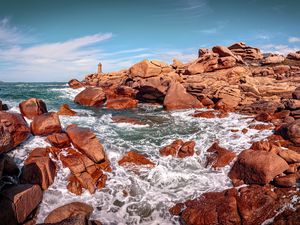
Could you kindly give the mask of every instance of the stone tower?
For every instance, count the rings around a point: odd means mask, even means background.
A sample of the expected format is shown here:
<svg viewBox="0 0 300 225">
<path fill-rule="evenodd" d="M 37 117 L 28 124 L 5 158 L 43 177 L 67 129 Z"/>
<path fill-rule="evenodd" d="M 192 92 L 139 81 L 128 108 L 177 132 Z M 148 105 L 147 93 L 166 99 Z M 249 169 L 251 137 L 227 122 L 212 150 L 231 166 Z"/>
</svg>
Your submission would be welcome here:
<svg viewBox="0 0 300 225">
<path fill-rule="evenodd" d="M 98 65 L 98 74 L 102 74 L 102 64 L 100 62 Z"/>
</svg>

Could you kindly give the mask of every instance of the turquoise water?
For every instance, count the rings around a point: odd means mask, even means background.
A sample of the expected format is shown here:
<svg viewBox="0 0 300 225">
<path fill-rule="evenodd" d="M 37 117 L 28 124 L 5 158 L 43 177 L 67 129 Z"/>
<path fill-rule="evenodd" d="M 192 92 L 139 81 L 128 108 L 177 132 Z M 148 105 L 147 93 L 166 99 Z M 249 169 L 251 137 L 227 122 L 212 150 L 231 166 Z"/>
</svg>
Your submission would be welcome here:
<svg viewBox="0 0 300 225">
<path fill-rule="evenodd" d="M 66 189 L 67 182 L 66 178 L 70 172 L 68 168 L 63 168 L 60 162 L 57 162 L 60 168 L 54 183 L 45 193 L 38 218 L 40 223 L 50 211 L 57 207 L 72 201 L 82 201 L 92 205 L 95 209 L 92 218 L 101 220 L 104 224 L 178 224 L 177 218 L 170 216 L 168 209 L 176 203 L 198 196 L 203 192 L 223 190 L 232 186 L 227 175 L 230 167 L 228 166 L 217 171 L 204 167 L 206 160 L 206 150 L 214 141 L 219 140 L 221 145 L 237 153 L 249 147 L 252 141 L 259 140 L 269 135 L 271 131 L 264 131 L 250 130 L 245 135 L 241 132 L 234 133 L 230 132 L 231 128 L 241 130 L 248 127 L 252 119 L 241 115 L 233 114 L 226 118 L 220 119 L 203 119 L 190 116 L 195 110 L 188 110 L 169 112 L 164 111 L 162 107 L 144 104 L 140 104 L 137 109 L 120 111 L 110 110 L 102 108 L 85 107 L 74 104 L 73 99 L 80 90 L 73 90 L 63 83 L 5 83 L 0 85 L 0 99 L 9 105 L 11 111 L 19 111 L 18 106 L 19 102 L 32 97 L 43 99 L 46 103 L 49 111 L 57 111 L 61 104 L 67 103 L 78 112 L 78 116 L 72 117 L 60 116 L 63 127 L 73 123 L 93 129 L 102 143 L 112 164 L 113 172 L 108 174 L 108 180 L 105 188 L 92 195 L 86 192 L 81 196 L 76 196 L 70 193 Z M 196 141 L 196 152 L 194 156 L 183 159 L 177 159 L 170 157 L 163 157 L 159 155 L 159 149 L 178 138 Z M 141 168 L 139 174 L 118 166 L 117 161 L 129 150 L 134 150 L 146 155 L 157 165 L 152 169 Z M 21 166 L 28 153 L 34 148 L 48 145 L 42 137 L 31 137 L 31 139 L 10 153 Z M 146 125 L 134 125 L 123 123 L 117 124 L 112 121 L 112 115 L 124 115 L 140 119 Z M 129 192 L 128 196 L 123 196 L 123 191 Z"/>
</svg>

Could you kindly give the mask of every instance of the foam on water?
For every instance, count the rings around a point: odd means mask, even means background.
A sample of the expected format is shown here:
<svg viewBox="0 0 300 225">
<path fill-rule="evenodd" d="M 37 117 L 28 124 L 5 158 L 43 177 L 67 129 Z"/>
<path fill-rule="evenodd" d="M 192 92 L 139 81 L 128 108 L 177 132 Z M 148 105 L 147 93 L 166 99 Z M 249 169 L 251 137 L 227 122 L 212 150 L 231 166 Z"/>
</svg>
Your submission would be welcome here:
<svg viewBox="0 0 300 225">
<path fill-rule="evenodd" d="M 105 224 L 178 224 L 177 219 L 170 216 L 168 209 L 176 203 L 198 196 L 202 193 L 209 191 L 220 191 L 232 186 L 227 175 L 229 171 L 229 166 L 216 171 L 205 167 L 205 155 L 207 148 L 218 139 L 221 145 L 237 153 L 249 147 L 252 141 L 259 140 L 269 135 L 270 131 L 249 130 L 246 134 L 229 132 L 233 129 L 240 129 L 247 128 L 252 119 L 232 113 L 229 117 L 221 119 L 204 119 L 194 118 L 190 116 L 193 110 L 179 111 L 170 113 L 161 111 L 157 113 L 155 108 L 148 106 L 147 110 L 140 112 L 136 115 L 144 118 L 148 126 L 118 125 L 111 120 L 111 114 L 96 115 L 92 113 L 83 116 L 67 117 L 60 117 L 64 127 L 72 123 L 93 129 L 103 144 L 112 165 L 113 172 L 108 174 L 108 180 L 105 188 L 91 195 L 86 191 L 82 196 L 76 196 L 68 192 L 66 188 L 68 176 L 70 172 L 67 168 L 62 169 L 61 165 L 54 183 L 45 193 L 38 217 L 38 222 L 42 222 L 50 211 L 69 202 L 78 201 L 86 202 L 94 207 L 92 219 L 98 219 Z M 181 138 L 185 140 L 195 140 L 197 152 L 194 156 L 183 159 L 178 159 L 170 157 L 163 157 L 159 155 L 159 149 L 177 138 Z M 137 173 L 119 166 L 117 162 L 128 150 L 134 150 L 147 155 L 157 165 L 152 169 L 143 168 Z M 124 195 L 125 191 L 129 195 Z"/>
</svg>

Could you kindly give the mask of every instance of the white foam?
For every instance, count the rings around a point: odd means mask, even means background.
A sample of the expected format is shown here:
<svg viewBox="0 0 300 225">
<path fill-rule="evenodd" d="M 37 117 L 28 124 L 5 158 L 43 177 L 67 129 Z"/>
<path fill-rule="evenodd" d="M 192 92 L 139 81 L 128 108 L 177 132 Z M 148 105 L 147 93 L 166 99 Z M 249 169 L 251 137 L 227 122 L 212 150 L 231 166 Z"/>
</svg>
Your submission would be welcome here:
<svg viewBox="0 0 300 225">
<path fill-rule="evenodd" d="M 85 89 L 84 87 L 76 89 L 68 88 L 70 87 L 65 87 L 65 84 L 63 88 L 52 88 L 51 91 L 58 92 L 62 93 L 63 94 L 59 96 L 62 98 L 67 98 L 71 100 L 75 100 L 74 99 L 76 96 L 78 94 Z"/>
</svg>

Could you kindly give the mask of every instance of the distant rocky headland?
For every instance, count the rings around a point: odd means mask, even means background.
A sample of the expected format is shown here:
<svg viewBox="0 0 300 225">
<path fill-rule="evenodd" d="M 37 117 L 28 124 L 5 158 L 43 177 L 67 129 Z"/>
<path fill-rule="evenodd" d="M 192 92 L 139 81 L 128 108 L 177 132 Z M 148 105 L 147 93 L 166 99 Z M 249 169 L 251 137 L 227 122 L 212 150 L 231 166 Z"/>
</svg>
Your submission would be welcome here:
<svg viewBox="0 0 300 225">
<path fill-rule="evenodd" d="M 75 103 L 89 107 L 103 107 L 116 110 L 132 109 L 138 107 L 139 102 L 162 105 L 165 110 L 171 111 L 175 110 L 196 109 L 191 116 L 198 118 L 225 118 L 232 112 L 240 113 L 264 123 L 250 125 L 249 129 L 270 130 L 274 133 L 264 140 L 253 142 L 251 147 L 242 151 L 239 155 L 219 145 L 223 144 L 215 142 L 207 151 L 209 155 L 206 160 L 206 167 L 215 171 L 226 166 L 231 165 L 229 175 L 233 187 L 220 192 L 207 192 L 194 198 L 179 202 L 169 209 L 170 214 L 179 219 L 180 224 L 191 225 L 233 224 L 252 225 L 262 224 L 269 220 L 274 225 L 289 224 L 300 224 L 300 194 L 299 190 L 300 164 L 300 51 L 290 53 L 286 56 L 275 54 L 264 54 L 257 48 L 248 46 L 244 43 L 237 43 L 228 47 L 216 46 L 211 49 L 199 49 L 198 58 L 190 63 L 183 63 L 174 58 L 172 65 L 156 60 L 144 60 L 133 65 L 128 69 L 116 72 L 102 73 L 102 64 L 98 64 L 98 73 L 86 75 L 82 81 L 74 79 L 69 81 L 69 87 L 82 90 L 74 99 Z M 67 186 L 69 192 L 80 195 L 86 190 L 93 194 L 104 187 L 108 178 L 107 174 L 113 171 L 105 150 L 92 130 L 71 124 L 63 131 L 59 116 L 73 116 L 77 113 L 67 105 L 62 105 L 58 113 L 48 112 L 46 104 L 40 99 L 31 98 L 19 104 L 20 113 L 12 113 L 0 100 L 0 177 L 3 182 L 0 203 L 5 209 L 0 211 L 0 225 L 2 220 L 9 224 L 35 224 L 34 215 L 39 204 L 42 200 L 43 193 L 54 181 L 57 171 L 55 159 L 71 171 Z M 100 221 L 90 220 L 93 207 L 83 203 L 74 202 L 53 210 L 45 220 L 45 224 L 101 224 Z M 32 150 L 20 172 L 13 159 L 6 154 L 28 139 L 30 135 L 46 137 L 51 146 Z M 195 155 L 195 142 L 178 139 L 158 150 L 161 157 L 169 156 L 180 159 Z M 118 167 L 132 165 L 152 168 L 158 166 L 146 156 L 129 150 L 118 162 Z M 124 116 L 115 116 L 113 121 L 139 124 L 143 122 Z M 235 132 L 248 133 L 248 129 L 230 131 Z M 29 127 L 24 117 L 31 122 Z"/>
</svg>

